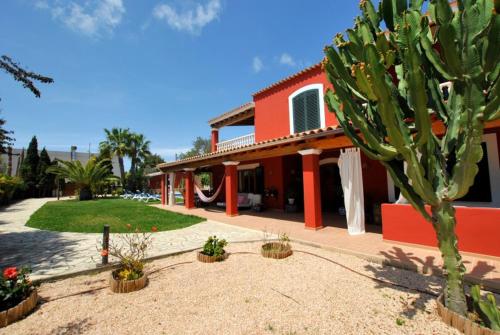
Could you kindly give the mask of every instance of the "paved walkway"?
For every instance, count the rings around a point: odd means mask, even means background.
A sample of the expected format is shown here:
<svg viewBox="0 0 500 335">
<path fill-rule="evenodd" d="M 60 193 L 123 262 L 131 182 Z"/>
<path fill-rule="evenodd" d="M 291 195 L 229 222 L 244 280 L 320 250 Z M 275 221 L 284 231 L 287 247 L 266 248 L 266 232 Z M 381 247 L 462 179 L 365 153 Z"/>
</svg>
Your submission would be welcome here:
<svg viewBox="0 0 500 335">
<path fill-rule="evenodd" d="M 308 242 L 332 250 L 357 255 L 369 260 L 391 264 L 425 273 L 441 273 L 442 263 L 441 254 L 437 248 L 398 244 L 384 241 L 379 226 L 366 226 L 367 233 L 355 236 L 349 235 L 346 228 L 345 218 L 329 214 L 324 214 L 324 223 L 326 227 L 317 231 L 304 229 L 303 214 L 299 213 L 286 213 L 279 211 L 265 211 L 261 213 L 256 213 L 252 211 L 241 211 L 239 216 L 233 217 L 226 216 L 223 210 L 212 208 L 197 208 L 188 210 L 179 205 L 172 207 L 156 205 L 154 206 L 174 211 L 179 213 L 195 215 L 234 226 L 275 233 L 286 233 L 293 239 Z M 467 272 L 467 278 L 472 281 L 481 283 L 490 288 L 500 291 L 500 258 L 467 253 L 462 253 Z"/>
<path fill-rule="evenodd" d="M 45 198 L 41 199 L 27 199 L 0 210 L 0 269 L 9 266 L 31 265 L 33 272 L 32 279 L 37 279 L 89 269 L 93 269 L 100 260 L 100 256 L 97 247 L 101 234 L 78 233 L 63 233 L 47 231 L 26 227 L 25 225 L 32 213 L 49 201 L 55 200 L 52 198 Z M 263 238 L 262 232 L 234 226 L 209 220 L 183 229 L 155 233 L 153 244 L 148 256 L 156 256 L 200 247 L 209 235 L 214 235 L 224 238 L 230 242 L 254 240 L 259 240 Z"/>
</svg>

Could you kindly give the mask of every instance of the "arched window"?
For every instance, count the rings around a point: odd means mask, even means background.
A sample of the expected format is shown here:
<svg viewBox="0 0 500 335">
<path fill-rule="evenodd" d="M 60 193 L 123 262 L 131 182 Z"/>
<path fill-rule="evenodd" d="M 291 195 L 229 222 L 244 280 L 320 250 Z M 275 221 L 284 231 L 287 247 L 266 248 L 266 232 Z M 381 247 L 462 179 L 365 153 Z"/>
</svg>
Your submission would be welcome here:
<svg viewBox="0 0 500 335">
<path fill-rule="evenodd" d="M 290 129 L 291 134 L 324 127 L 325 125 L 325 120 L 323 98 L 323 84 L 312 84 L 301 88 L 289 96 Z"/>
</svg>

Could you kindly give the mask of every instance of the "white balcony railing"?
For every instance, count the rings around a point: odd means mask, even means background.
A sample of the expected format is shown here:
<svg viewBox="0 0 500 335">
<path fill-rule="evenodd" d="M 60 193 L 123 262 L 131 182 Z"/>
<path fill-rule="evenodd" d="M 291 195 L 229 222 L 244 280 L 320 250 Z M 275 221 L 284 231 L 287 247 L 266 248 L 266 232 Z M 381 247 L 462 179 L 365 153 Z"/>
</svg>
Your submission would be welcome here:
<svg viewBox="0 0 500 335">
<path fill-rule="evenodd" d="M 224 141 L 217 143 L 217 151 L 226 150 L 227 150 L 247 145 L 254 144 L 255 142 L 255 135 L 254 133 L 242 136 L 232 139 Z"/>
</svg>

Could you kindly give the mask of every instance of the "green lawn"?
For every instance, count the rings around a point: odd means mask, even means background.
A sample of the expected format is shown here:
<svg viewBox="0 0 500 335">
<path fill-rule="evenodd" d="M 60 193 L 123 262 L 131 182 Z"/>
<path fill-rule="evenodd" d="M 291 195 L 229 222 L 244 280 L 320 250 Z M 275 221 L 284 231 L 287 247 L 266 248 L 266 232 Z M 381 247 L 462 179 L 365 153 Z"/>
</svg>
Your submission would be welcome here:
<svg viewBox="0 0 500 335">
<path fill-rule="evenodd" d="M 46 230 L 68 232 L 101 233 L 105 224 L 110 225 L 111 233 L 128 232 L 127 223 L 134 229 L 138 228 L 142 231 L 151 231 L 152 227 L 157 227 L 158 231 L 174 230 L 191 226 L 206 219 L 190 215 L 184 215 L 148 206 L 147 204 L 131 200 L 117 199 L 98 199 L 100 200 L 83 201 L 69 200 L 48 202 L 32 215 L 26 225 L 30 227 Z"/>
</svg>

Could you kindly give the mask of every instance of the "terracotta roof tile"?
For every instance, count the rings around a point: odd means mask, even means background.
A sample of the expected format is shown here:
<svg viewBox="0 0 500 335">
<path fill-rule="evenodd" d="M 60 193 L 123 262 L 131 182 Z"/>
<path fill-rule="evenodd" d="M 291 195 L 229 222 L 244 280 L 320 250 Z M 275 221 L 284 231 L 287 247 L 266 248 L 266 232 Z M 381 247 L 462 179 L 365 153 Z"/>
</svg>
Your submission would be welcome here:
<svg viewBox="0 0 500 335">
<path fill-rule="evenodd" d="M 305 68 L 300 71 L 282 79 L 252 94 L 252 96 L 255 96 L 264 92 L 270 89 L 280 85 L 284 83 L 285 82 L 300 76 L 309 71 L 316 68 L 321 67 L 321 63 L 317 63 L 309 67 Z"/>
</svg>

